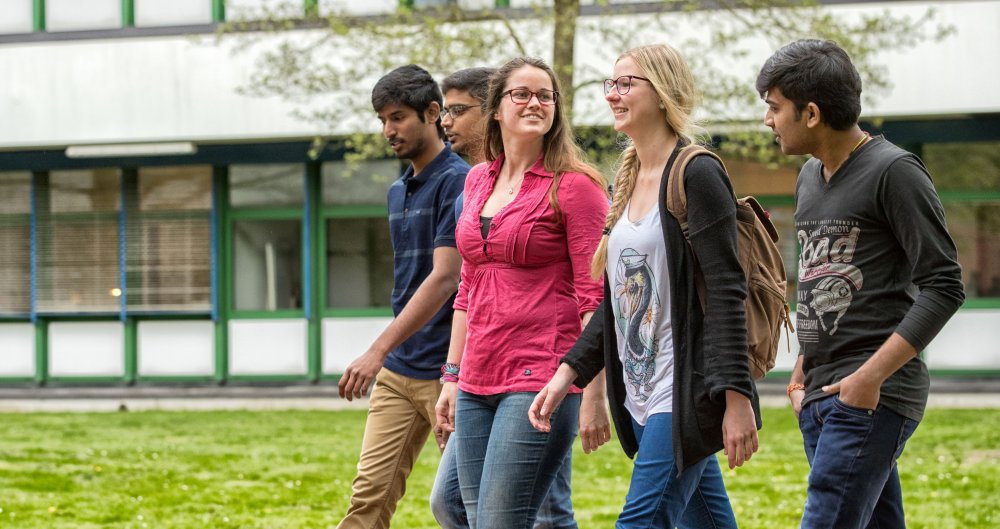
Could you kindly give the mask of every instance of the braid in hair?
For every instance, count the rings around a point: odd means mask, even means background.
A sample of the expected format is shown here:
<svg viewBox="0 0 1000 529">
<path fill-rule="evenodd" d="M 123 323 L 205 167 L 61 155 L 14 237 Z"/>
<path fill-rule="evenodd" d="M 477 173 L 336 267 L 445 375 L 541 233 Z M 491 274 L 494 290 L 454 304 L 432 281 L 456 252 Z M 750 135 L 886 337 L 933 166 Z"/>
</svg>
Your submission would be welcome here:
<svg viewBox="0 0 1000 529">
<path fill-rule="evenodd" d="M 596 279 L 603 277 L 608 261 L 608 241 L 611 230 L 621 217 L 633 191 L 640 166 L 640 162 L 634 145 L 629 145 L 622 154 L 622 163 L 616 174 L 614 192 L 611 205 L 607 214 L 603 234 L 592 260 L 591 276 Z"/>
</svg>

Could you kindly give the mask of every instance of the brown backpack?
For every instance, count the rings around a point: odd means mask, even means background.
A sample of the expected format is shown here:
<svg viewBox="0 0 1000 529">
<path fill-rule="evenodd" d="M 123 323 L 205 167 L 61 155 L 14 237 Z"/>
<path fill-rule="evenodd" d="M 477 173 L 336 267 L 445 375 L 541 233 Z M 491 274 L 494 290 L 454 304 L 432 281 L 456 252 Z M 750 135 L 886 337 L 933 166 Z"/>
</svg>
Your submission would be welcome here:
<svg viewBox="0 0 1000 529">
<path fill-rule="evenodd" d="M 735 198 L 736 204 L 738 257 L 747 282 L 746 312 L 748 357 L 752 375 L 756 379 L 763 378 L 775 364 L 780 328 L 783 322 L 787 329 L 794 332 L 789 315 L 789 307 L 785 300 L 786 278 L 783 262 L 777 246 L 778 234 L 768 215 L 754 197 Z M 716 154 L 699 145 L 687 145 L 678 152 L 668 175 L 667 192 L 667 209 L 678 220 L 686 239 L 688 234 L 686 193 L 682 176 L 689 162 L 698 155 L 708 155 L 719 161 L 725 172 L 725 165 Z M 705 306 L 704 278 L 698 270 L 695 280 L 703 310 Z"/>
</svg>

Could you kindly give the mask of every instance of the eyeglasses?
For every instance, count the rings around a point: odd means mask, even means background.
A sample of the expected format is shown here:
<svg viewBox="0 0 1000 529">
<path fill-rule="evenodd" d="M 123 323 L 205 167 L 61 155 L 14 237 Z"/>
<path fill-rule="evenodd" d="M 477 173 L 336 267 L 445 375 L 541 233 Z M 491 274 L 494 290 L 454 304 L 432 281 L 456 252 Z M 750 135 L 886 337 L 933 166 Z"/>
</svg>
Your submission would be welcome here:
<svg viewBox="0 0 1000 529">
<path fill-rule="evenodd" d="M 613 79 L 604 79 L 604 92 L 606 96 L 615 88 L 620 95 L 624 95 L 629 92 L 634 79 L 639 79 L 650 83 L 650 80 L 643 77 L 632 75 L 626 75 Z"/>
<path fill-rule="evenodd" d="M 457 119 L 471 108 L 473 108 L 473 105 L 467 105 L 458 104 L 443 108 L 443 113 L 449 116 L 453 119 Z"/>
<path fill-rule="evenodd" d="M 546 89 L 541 89 L 537 92 L 529 90 L 525 88 L 515 88 L 505 92 L 501 95 L 508 95 L 514 104 L 523 105 L 528 104 L 533 96 L 536 97 L 539 103 L 544 106 L 549 106 L 556 103 L 558 96 L 558 92 Z"/>
</svg>

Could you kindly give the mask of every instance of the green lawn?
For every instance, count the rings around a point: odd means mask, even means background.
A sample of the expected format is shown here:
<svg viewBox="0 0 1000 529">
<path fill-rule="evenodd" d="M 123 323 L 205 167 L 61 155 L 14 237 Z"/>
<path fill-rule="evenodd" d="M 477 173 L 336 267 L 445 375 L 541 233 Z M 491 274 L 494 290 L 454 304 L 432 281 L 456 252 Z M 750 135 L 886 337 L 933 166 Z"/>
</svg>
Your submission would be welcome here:
<svg viewBox="0 0 1000 529">
<path fill-rule="evenodd" d="M 2 414 L 0 438 L 0 528 L 87 529 L 101 527 L 126 528 L 333 528 L 346 509 L 363 429 L 364 411 L 288 411 L 284 412 L 140 412 L 101 414 Z M 910 528 L 1000 528 L 1000 410 L 934 410 L 930 410 L 900 462 Z M 796 528 L 804 497 L 806 466 L 799 435 L 788 409 L 766 409 L 760 451 L 745 468 L 724 473 L 741 528 Z M 630 463 L 615 442 L 590 455 L 584 455 L 577 444 L 574 465 L 574 501 L 580 528 L 610 528 L 621 505 L 629 481 Z M 410 478 L 409 491 L 396 512 L 394 527 L 407 529 L 436 527 L 426 503 L 439 455 L 429 443 Z"/>
</svg>

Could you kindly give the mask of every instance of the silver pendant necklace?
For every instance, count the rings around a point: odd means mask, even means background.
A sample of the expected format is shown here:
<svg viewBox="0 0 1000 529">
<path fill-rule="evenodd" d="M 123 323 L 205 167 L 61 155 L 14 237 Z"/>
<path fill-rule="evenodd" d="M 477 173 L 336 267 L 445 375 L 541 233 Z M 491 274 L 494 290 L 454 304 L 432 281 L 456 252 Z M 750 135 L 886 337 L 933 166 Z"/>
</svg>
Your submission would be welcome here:
<svg viewBox="0 0 1000 529">
<path fill-rule="evenodd" d="M 507 187 L 507 191 L 506 189 L 508 195 L 513 195 L 514 193 L 514 188 L 515 186 L 520 184 L 523 179 L 523 174 L 521 180 L 520 178 L 516 184 L 512 180 L 508 183 Z"/>
</svg>

